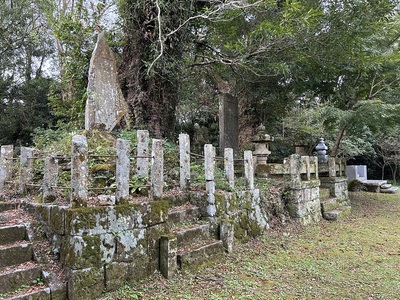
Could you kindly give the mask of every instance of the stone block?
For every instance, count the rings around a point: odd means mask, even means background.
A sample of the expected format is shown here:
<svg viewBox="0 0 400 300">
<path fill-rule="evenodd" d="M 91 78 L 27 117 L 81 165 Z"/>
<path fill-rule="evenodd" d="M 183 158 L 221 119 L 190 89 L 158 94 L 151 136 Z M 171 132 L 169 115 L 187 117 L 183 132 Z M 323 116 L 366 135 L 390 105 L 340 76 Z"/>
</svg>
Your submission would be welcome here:
<svg viewBox="0 0 400 300">
<path fill-rule="evenodd" d="M 102 234 L 104 235 L 90 236 L 68 236 L 61 250 L 61 254 L 60 259 L 65 266 L 74 269 L 78 269 L 96 267 L 98 268 L 104 264 L 113 260 L 116 249 L 115 246 L 115 237 L 111 234 Z"/>
<path fill-rule="evenodd" d="M 4 246 L 0 248 L 0 269 L 1 267 L 17 265 L 28 261 L 31 261 L 33 257 L 32 247 L 30 243 L 22 243 L 17 245 L 13 244 Z"/>
<path fill-rule="evenodd" d="M 148 262 L 148 245 L 146 229 L 131 229 L 133 230 L 122 231 L 115 233 L 116 237 L 116 256 L 115 261 L 122 262 L 130 262 L 142 260 Z"/>
<path fill-rule="evenodd" d="M 152 201 L 148 203 L 148 212 L 147 210 L 148 216 L 148 223 L 147 223 L 149 226 L 161 223 L 166 222 L 168 215 L 169 204 L 168 201 L 163 200 L 159 200 L 157 201 Z"/>
<path fill-rule="evenodd" d="M 105 283 L 106 291 L 113 291 L 126 284 L 127 281 L 129 277 L 131 269 L 131 265 L 130 263 L 120 262 L 111 262 L 105 266 Z"/>
<path fill-rule="evenodd" d="M 161 236 L 160 241 L 160 271 L 162 275 L 166 278 L 171 278 L 176 274 L 177 270 L 177 249 L 178 251 L 177 237 L 174 235 L 168 235 L 166 236 Z"/>
<path fill-rule="evenodd" d="M 0 245 L 3 245 L 11 243 L 16 241 L 25 240 L 27 239 L 27 235 L 25 226 L 23 225 L 16 225 L 12 226 L 8 226 L 0 227 Z"/>
<path fill-rule="evenodd" d="M 66 210 L 69 208 L 65 206 L 52 206 L 50 210 L 50 231 L 53 232 L 57 234 L 64 235 L 65 233 L 65 218 Z"/>
<path fill-rule="evenodd" d="M 135 228 L 144 228 L 148 226 L 148 203 L 139 203 L 137 204 L 118 205 L 110 209 L 108 220 L 111 232 L 116 232 L 134 229 Z"/>
<path fill-rule="evenodd" d="M 91 300 L 96 299 L 100 297 L 105 287 L 104 282 L 104 272 L 103 265 L 99 267 L 95 267 L 76 270 L 70 270 L 67 272 L 68 284 L 68 299 Z"/>
<path fill-rule="evenodd" d="M 169 228 L 167 223 L 162 223 L 164 224 L 159 224 L 148 228 L 147 231 L 148 248 L 149 264 L 149 269 L 151 273 L 153 273 L 157 270 L 159 269 L 160 264 L 159 260 L 160 256 L 160 236 L 165 235 L 169 232 Z"/>
<path fill-rule="evenodd" d="M 222 220 L 220 226 L 220 238 L 223 244 L 225 251 L 229 253 L 233 251 L 234 241 L 234 227 L 233 220 Z"/>
<path fill-rule="evenodd" d="M 84 207 L 71 209 L 66 210 L 66 235 L 77 235 L 81 236 L 86 235 L 95 235 L 104 234 L 108 233 L 109 229 L 109 207 Z"/>
</svg>

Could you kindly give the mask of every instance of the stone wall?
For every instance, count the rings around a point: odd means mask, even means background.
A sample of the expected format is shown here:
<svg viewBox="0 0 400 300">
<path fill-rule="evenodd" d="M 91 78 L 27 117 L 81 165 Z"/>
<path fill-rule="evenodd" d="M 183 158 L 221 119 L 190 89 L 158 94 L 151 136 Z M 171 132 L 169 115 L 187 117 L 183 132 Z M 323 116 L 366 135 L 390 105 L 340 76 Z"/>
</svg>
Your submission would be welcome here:
<svg viewBox="0 0 400 300">
<path fill-rule="evenodd" d="M 142 279 L 149 276 L 158 269 L 159 261 L 158 249 L 160 236 L 167 232 L 166 222 L 168 213 L 168 202 L 163 200 L 142 203 L 100 207 L 70 208 L 53 205 L 24 203 L 23 207 L 40 219 L 47 238 L 51 241 L 53 254 L 58 257 L 66 273 L 68 293 L 69 299 L 94 299 L 106 291 L 114 290 L 128 282 Z"/>
<path fill-rule="evenodd" d="M 301 156 L 297 154 L 293 154 L 288 158 L 284 160 L 283 164 L 272 164 L 258 165 L 255 172 L 260 176 L 274 179 L 286 183 L 286 190 L 284 194 L 287 209 L 290 216 L 299 222 L 304 225 L 314 222 L 320 221 L 322 217 L 321 212 L 319 189 L 320 185 L 318 165 L 317 157 Z"/>
</svg>

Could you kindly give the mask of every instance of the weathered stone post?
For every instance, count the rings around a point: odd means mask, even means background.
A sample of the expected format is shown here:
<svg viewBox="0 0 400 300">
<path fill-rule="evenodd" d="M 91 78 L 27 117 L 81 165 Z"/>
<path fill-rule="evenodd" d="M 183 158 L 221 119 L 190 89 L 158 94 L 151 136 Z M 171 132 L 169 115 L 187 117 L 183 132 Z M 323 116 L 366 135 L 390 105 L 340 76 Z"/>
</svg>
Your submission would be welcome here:
<svg viewBox="0 0 400 300">
<path fill-rule="evenodd" d="M 86 137 L 81 135 L 76 135 L 72 137 L 72 142 L 71 161 L 72 165 L 71 170 L 71 199 L 73 208 L 87 206 L 88 190 L 87 186 L 88 182 L 88 149 Z"/>
<path fill-rule="evenodd" d="M 291 181 L 293 184 L 297 184 L 300 183 L 301 179 L 300 171 L 301 163 L 301 156 L 297 154 L 292 154 L 289 158 L 289 172 L 291 177 Z"/>
<path fill-rule="evenodd" d="M 137 150 L 137 166 L 136 171 L 139 176 L 147 177 L 149 174 L 149 132 L 146 130 L 138 130 L 137 133 L 137 143 L 138 141 Z"/>
<path fill-rule="evenodd" d="M 254 189 L 254 165 L 252 151 L 248 150 L 246 151 L 244 151 L 244 164 L 245 176 L 248 188 L 252 190 Z"/>
<path fill-rule="evenodd" d="M 227 180 L 228 180 L 229 186 L 232 189 L 234 189 L 234 170 L 233 149 L 231 148 L 225 148 L 224 151 L 224 168 Z"/>
<path fill-rule="evenodd" d="M 205 169 L 206 190 L 208 193 L 208 198 L 207 213 L 209 217 L 214 217 L 216 213 L 215 198 L 215 180 L 214 176 L 215 162 L 215 148 L 210 144 L 205 144 L 204 147 Z"/>
<path fill-rule="evenodd" d="M 26 190 L 26 184 L 30 182 L 31 181 L 33 176 L 32 172 L 33 164 L 33 159 L 32 159 L 34 152 L 34 148 L 25 147 L 21 147 L 20 160 L 20 168 L 19 189 L 19 193 L 23 194 Z"/>
<path fill-rule="evenodd" d="M 228 252 L 229 253 L 233 251 L 234 241 L 234 222 L 230 220 L 222 220 L 220 226 L 220 237 L 222 241 L 224 247 L 227 253 Z"/>
<path fill-rule="evenodd" d="M 13 155 L 13 145 L 3 145 L 2 147 L 1 145 L 0 156 L 0 189 L 4 189 L 4 188 L 6 181 L 10 181 L 12 178 Z"/>
<path fill-rule="evenodd" d="M 306 171 L 307 181 L 310 181 L 311 179 L 311 171 L 310 158 L 309 156 L 306 156 L 302 157 L 302 158 L 306 166 Z"/>
<path fill-rule="evenodd" d="M 178 248 L 177 237 L 174 235 L 170 235 L 166 236 L 161 236 L 160 241 L 160 271 L 163 276 L 168 279 L 175 275 L 177 268 L 177 252 Z"/>
<path fill-rule="evenodd" d="M 179 136 L 180 159 L 180 188 L 183 190 L 188 188 L 190 183 L 190 139 L 188 134 L 183 134 L 182 132 Z"/>
<path fill-rule="evenodd" d="M 44 202 L 52 202 L 56 200 L 56 187 L 58 180 L 58 160 L 53 157 L 49 156 L 45 158 L 44 163 L 44 169 L 43 186 L 42 184 L 43 192 L 43 198 Z"/>
<path fill-rule="evenodd" d="M 153 139 L 152 148 L 152 153 L 151 176 L 151 193 L 154 198 L 160 198 L 163 193 L 163 183 L 164 185 L 163 176 L 163 140 Z"/>
<path fill-rule="evenodd" d="M 328 159 L 328 163 L 329 177 L 336 177 L 336 158 L 334 157 L 329 157 Z M 340 175 L 340 172 L 339 173 Z"/>
<path fill-rule="evenodd" d="M 120 204 L 127 203 L 129 199 L 129 182 L 130 160 L 130 146 L 129 141 L 121 139 L 117 139 L 116 146 L 116 204 Z"/>
</svg>

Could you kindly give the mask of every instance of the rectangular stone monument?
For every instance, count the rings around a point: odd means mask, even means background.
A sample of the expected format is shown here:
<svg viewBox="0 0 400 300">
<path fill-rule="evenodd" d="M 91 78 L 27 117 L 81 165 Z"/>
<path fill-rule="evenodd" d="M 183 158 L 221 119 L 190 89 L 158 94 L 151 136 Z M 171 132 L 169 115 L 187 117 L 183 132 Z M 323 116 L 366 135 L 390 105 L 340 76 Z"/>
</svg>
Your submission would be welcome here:
<svg viewBox="0 0 400 300">
<path fill-rule="evenodd" d="M 350 165 L 346 166 L 346 173 L 349 180 L 349 181 L 355 179 L 360 180 L 358 181 L 363 181 L 367 180 L 367 166 L 365 165 Z"/>
<path fill-rule="evenodd" d="M 232 94 L 228 93 L 223 93 L 220 95 L 219 106 L 219 120 L 220 142 L 220 152 L 223 156 L 225 148 L 232 148 L 234 152 L 234 156 L 238 155 L 237 154 L 238 148 L 238 141 L 239 129 L 238 120 L 239 116 L 238 107 L 238 101 Z"/>
</svg>

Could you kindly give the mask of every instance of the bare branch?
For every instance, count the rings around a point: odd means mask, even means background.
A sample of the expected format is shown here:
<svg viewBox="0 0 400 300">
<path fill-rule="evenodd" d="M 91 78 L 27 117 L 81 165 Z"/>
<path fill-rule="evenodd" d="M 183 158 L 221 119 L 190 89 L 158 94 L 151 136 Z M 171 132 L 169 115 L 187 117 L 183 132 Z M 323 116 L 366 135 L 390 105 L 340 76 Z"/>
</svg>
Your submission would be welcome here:
<svg viewBox="0 0 400 300">
<path fill-rule="evenodd" d="M 158 30 L 159 37 L 158 37 L 160 45 L 160 52 L 158 56 L 153 60 L 149 67 L 147 71 L 147 75 L 149 75 L 150 72 L 156 62 L 162 57 L 164 50 L 164 44 L 162 36 L 161 19 L 161 9 L 159 5 L 159 1 L 157 0 L 156 0 L 157 12 Z"/>
</svg>

